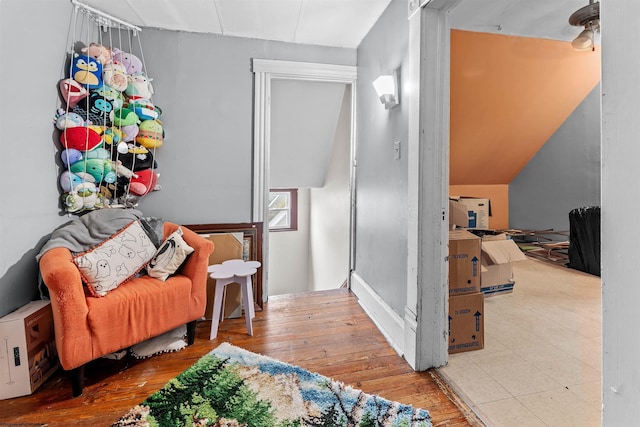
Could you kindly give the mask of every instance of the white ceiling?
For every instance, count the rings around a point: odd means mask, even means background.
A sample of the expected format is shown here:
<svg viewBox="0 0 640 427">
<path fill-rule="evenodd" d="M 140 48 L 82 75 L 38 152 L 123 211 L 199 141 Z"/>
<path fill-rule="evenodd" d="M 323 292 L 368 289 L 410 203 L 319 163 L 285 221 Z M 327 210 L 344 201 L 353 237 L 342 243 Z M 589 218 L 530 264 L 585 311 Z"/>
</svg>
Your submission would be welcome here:
<svg viewBox="0 0 640 427">
<path fill-rule="evenodd" d="M 137 26 L 194 32 L 208 33 L 307 44 L 352 48 L 356 48 L 389 4 L 391 0 L 79 0 L 82 2 Z"/>
<path fill-rule="evenodd" d="M 352 48 L 356 48 L 392 0 L 79 0 L 82 2 L 137 26 L 163 29 L 206 33 L 308 44 Z M 588 0 L 463 0 L 451 14 L 452 28 L 473 31 L 571 41 L 582 29 L 568 25 L 568 18 L 576 10 L 588 4 Z"/>
</svg>

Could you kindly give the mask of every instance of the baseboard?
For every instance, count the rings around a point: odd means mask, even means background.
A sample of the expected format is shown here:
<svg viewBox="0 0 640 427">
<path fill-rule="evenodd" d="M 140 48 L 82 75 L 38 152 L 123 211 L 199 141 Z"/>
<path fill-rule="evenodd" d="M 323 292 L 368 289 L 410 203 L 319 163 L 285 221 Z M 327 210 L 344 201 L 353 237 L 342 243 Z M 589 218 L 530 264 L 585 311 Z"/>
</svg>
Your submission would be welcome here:
<svg viewBox="0 0 640 427">
<path fill-rule="evenodd" d="M 405 336 L 404 325 L 404 321 L 362 278 L 355 273 L 352 273 L 351 290 L 357 297 L 360 305 L 376 325 L 380 331 L 394 349 L 399 355 L 404 356 L 405 345 L 404 340 Z"/>
</svg>

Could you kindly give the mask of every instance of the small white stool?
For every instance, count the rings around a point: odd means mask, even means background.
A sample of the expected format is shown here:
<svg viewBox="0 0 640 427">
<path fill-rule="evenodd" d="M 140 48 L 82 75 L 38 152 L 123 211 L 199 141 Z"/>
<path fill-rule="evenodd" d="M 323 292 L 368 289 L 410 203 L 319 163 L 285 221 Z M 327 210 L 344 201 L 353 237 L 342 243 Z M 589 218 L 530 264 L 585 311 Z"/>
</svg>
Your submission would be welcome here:
<svg viewBox="0 0 640 427">
<path fill-rule="evenodd" d="M 238 259 L 224 261 L 222 264 L 209 265 L 208 270 L 210 277 L 216 280 L 216 284 L 210 336 L 210 341 L 217 336 L 218 326 L 223 315 L 222 310 L 224 295 L 224 291 L 227 285 L 234 283 L 240 284 L 242 293 L 242 303 L 244 307 L 244 311 L 246 324 L 249 336 L 253 336 L 252 319 L 255 315 L 254 308 L 252 282 L 251 277 L 262 264 L 257 261 L 246 261 Z"/>
</svg>

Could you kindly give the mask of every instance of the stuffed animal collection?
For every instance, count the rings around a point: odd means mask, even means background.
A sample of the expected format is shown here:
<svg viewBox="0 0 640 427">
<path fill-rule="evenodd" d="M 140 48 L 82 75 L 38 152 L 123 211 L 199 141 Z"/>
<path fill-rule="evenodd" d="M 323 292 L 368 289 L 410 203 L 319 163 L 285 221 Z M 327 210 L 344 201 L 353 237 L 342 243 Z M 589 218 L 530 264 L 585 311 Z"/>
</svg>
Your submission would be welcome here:
<svg viewBox="0 0 640 427">
<path fill-rule="evenodd" d="M 69 75 L 58 83 L 63 105 L 55 114 L 54 125 L 60 132 L 60 159 L 64 168 L 59 178 L 62 205 L 66 212 L 75 213 L 118 205 L 128 207 L 136 205 L 142 196 L 161 188 L 158 184 L 157 164 L 154 159 L 155 149 L 163 145 L 164 131 L 160 117 L 163 111 L 152 103 L 153 88 L 149 77 L 144 73 L 142 61 L 134 55 L 116 48 L 109 48 L 97 43 L 91 43 L 70 57 Z"/>
</svg>

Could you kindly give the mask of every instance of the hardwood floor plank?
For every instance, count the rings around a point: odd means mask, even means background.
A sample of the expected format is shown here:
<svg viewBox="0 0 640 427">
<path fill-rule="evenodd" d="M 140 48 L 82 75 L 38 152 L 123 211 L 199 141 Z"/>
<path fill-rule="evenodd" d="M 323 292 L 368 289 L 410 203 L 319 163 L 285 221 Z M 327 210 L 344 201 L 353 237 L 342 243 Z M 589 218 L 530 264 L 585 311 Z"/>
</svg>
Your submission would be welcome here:
<svg viewBox="0 0 640 427">
<path fill-rule="evenodd" d="M 426 409 L 430 411 L 434 426 L 479 426 L 483 424 L 450 392 L 433 371 L 414 372 L 404 359 L 395 352 L 347 289 L 281 296 L 270 299 L 263 311 L 256 312 L 253 337 L 247 336 L 244 318 L 226 319 L 220 324 L 218 338 L 209 341 L 210 321 L 198 322 L 195 344 L 178 352 L 162 354 L 143 360 L 127 357 L 120 361 L 98 359 L 87 366 L 84 394 L 72 399 L 69 375 L 61 369 L 31 395 L 2 401 L 0 416 L 0 426 L 69 426 L 109 426 L 130 408 L 141 402 L 222 342 L 228 342 L 239 347 L 308 369 L 373 394 Z"/>
</svg>

